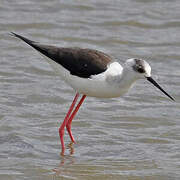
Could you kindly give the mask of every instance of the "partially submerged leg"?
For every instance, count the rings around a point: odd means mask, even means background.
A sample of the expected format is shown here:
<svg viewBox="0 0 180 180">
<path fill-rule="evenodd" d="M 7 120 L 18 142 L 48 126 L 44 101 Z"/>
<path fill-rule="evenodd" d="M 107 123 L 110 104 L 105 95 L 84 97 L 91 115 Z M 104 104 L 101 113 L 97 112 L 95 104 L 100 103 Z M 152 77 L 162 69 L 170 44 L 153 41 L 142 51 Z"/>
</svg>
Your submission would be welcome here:
<svg viewBox="0 0 180 180">
<path fill-rule="evenodd" d="M 59 129 L 59 134 L 62 148 L 62 152 L 60 153 L 64 154 L 65 147 L 63 138 L 64 136 L 64 128 L 67 124 L 69 119 L 69 117 L 78 99 L 79 95 L 79 93 L 76 93 L 76 94 L 72 103 L 68 111 L 68 113 L 67 113 L 65 118 Z"/>
<path fill-rule="evenodd" d="M 68 132 L 72 142 L 75 143 L 75 141 L 71 131 L 71 124 L 74 117 L 79 109 L 83 102 L 86 97 L 86 95 L 83 95 L 81 99 L 76 107 L 69 118 L 67 124 L 66 123 L 66 128 Z"/>
</svg>

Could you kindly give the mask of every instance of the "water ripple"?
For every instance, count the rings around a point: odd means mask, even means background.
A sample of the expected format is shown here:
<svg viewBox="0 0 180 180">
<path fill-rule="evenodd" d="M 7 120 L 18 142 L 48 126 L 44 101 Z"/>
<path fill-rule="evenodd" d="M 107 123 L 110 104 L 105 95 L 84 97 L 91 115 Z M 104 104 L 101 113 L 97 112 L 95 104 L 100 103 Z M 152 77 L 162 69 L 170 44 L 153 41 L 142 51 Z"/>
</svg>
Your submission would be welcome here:
<svg viewBox="0 0 180 180">
<path fill-rule="evenodd" d="M 0 89 L 0 169 L 1 179 L 45 179 L 108 179 L 180 179 L 179 164 L 180 158 L 179 153 L 180 147 L 179 143 L 180 137 L 179 106 L 179 72 L 180 52 L 179 29 L 180 25 L 179 16 L 179 1 L 146 0 L 108 1 L 101 0 L 85 1 L 62 1 L 28 0 L 24 1 L 18 0 L 11 2 L 7 0 L 1 3 L 0 12 L 0 46 L 1 50 Z M 43 43 L 69 47 L 76 46 L 101 50 L 109 54 L 122 64 L 128 58 L 134 57 L 146 59 L 151 64 L 153 77 L 171 94 L 175 97 L 176 102 L 172 102 L 148 82 L 140 81 L 123 97 L 114 99 L 107 99 L 87 98 L 72 124 L 72 132 L 78 144 L 68 145 L 71 141 L 65 132 L 66 155 L 60 158 L 60 143 L 58 133 L 58 129 L 63 120 L 73 98 L 75 92 L 55 74 L 39 54 L 21 42 L 8 35 L 11 30 Z"/>
</svg>

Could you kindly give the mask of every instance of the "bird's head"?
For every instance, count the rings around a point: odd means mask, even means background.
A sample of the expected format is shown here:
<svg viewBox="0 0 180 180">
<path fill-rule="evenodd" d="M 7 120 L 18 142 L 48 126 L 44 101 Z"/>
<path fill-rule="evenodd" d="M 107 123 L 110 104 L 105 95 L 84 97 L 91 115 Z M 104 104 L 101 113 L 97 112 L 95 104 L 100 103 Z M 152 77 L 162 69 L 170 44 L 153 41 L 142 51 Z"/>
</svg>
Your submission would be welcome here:
<svg viewBox="0 0 180 180">
<path fill-rule="evenodd" d="M 130 70 L 132 74 L 133 73 L 136 78 L 139 79 L 146 77 L 150 77 L 151 75 L 151 68 L 149 64 L 144 60 L 138 59 L 128 59 L 125 64 L 125 65 L 129 72 Z"/>
<path fill-rule="evenodd" d="M 149 64 L 144 60 L 140 59 L 128 59 L 125 64 L 126 68 L 134 75 L 136 79 L 143 79 L 145 78 L 155 86 L 159 89 L 167 96 L 171 99 L 173 100 L 175 99 L 171 96 L 165 91 L 160 86 L 151 76 L 151 68 Z"/>
</svg>

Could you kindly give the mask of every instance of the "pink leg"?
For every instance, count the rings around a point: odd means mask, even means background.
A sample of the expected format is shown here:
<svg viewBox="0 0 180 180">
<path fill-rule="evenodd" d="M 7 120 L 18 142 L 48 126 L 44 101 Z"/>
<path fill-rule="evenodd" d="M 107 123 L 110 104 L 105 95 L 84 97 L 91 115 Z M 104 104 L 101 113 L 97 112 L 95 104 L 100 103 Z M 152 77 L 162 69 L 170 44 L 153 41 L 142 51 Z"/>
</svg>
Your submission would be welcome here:
<svg viewBox="0 0 180 180">
<path fill-rule="evenodd" d="M 86 97 L 86 95 L 83 95 L 81 99 L 76 107 L 69 118 L 67 124 L 66 123 L 66 128 L 68 132 L 72 142 L 75 143 L 75 141 L 71 131 L 71 124 L 74 117 L 79 109 L 83 102 Z"/>
<path fill-rule="evenodd" d="M 64 151 L 65 149 L 63 137 L 64 137 L 64 128 L 68 122 L 69 117 L 76 103 L 79 96 L 79 92 L 78 94 L 77 92 L 72 103 L 68 111 L 68 113 L 67 113 L 65 118 L 59 129 L 59 133 L 62 149 L 62 154 L 64 154 Z"/>
</svg>

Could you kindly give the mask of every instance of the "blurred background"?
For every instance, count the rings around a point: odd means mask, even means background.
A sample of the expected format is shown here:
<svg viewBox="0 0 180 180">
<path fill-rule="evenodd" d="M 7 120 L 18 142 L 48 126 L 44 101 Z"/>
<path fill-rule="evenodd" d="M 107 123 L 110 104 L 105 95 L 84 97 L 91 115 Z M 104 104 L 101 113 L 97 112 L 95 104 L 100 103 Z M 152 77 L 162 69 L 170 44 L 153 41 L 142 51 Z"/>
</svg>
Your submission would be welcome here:
<svg viewBox="0 0 180 180">
<path fill-rule="evenodd" d="M 71 179 L 86 180 L 96 179 L 101 180 L 170 180 L 180 179 L 180 95 L 179 91 L 180 61 L 180 1 L 176 0 L 96 0 L 61 0 L 0 0 L 0 180 L 19 180 L 23 179 L 40 180 L 59 179 L 67 180 Z M 146 59 L 151 64 L 153 77 L 168 92 L 175 97 L 176 103 L 169 100 L 157 89 L 148 82 L 141 80 L 123 97 L 114 99 L 100 99 L 88 97 L 72 123 L 72 131 L 77 143 L 70 148 L 67 147 L 65 156 L 61 158 L 58 129 L 63 120 L 74 95 L 74 91 L 60 79 L 42 57 L 24 43 L 8 34 L 12 31 L 34 40 L 43 43 L 56 45 L 64 47 L 79 47 L 97 49 L 109 54 L 116 60 L 123 64 L 126 59 L 134 57 Z M 70 141 L 66 134 L 65 139 L 66 147 Z"/>
</svg>

